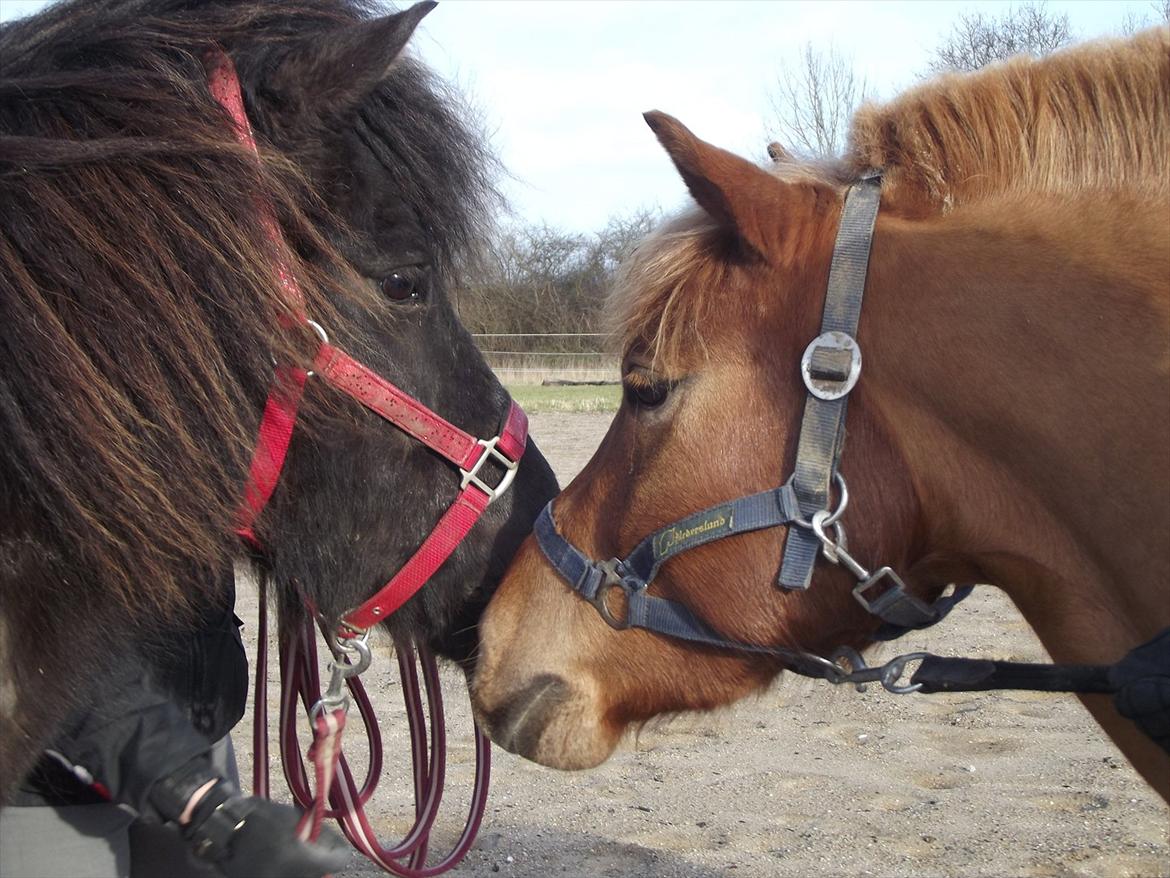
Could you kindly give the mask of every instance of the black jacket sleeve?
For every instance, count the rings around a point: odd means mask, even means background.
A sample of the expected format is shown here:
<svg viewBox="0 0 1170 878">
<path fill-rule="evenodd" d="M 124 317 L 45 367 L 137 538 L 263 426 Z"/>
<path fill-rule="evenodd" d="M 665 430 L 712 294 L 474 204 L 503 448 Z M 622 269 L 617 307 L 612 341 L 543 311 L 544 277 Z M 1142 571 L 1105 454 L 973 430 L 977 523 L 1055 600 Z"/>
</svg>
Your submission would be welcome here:
<svg viewBox="0 0 1170 878">
<path fill-rule="evenodd" d="M 162 634 L 152 642 L 130 646 L 114 657 L 106 671 L 87 695 L 86 705 L 71 716 L 14 799 L 14 804 L 82 804 L 106 799 L 127 805 L 145 816 L 156 817 L 148 796 L 156 781 L 195 761 L 204 761 L 209 769 L 210 744 L 224 736 L 243 714 L 247 692 L 247 663 L 232 607 L 234 603 L 229 570 L 220 601 L 206 609 L 191 627 Z"/>
<path fill-rule="evenodd" d="M 195 729 L 185 711 L 177 704 L 168 690 L 158 684 L 140 652 L 133 651 L 122 657 L 94 692 L 90 708 L 76 713 L 57 738 L 47 757 L 67 767 L 80 782 L 89 784 L 114 802 L 128 806 L 144 816 L 157 817 L 149 802 L 149 794 L 155 782 L 195 760 L 205 760 L 210 768 L 210 740 Z"/>
</svg>

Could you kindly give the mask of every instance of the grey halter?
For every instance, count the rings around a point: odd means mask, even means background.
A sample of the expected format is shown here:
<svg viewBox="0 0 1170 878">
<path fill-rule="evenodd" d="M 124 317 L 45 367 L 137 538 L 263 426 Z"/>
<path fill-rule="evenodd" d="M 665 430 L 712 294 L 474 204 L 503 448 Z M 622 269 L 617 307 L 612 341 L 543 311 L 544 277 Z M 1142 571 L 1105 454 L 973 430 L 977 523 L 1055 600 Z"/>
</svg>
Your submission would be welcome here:
<svg viewBox="0 0 1170 878">
<path fill-rule="evenodd" d="M 809 344 L 800 363 L 807 393 L 793 476 L 781 487 L 711 506 L 647 535 L 624 559 L 590 560 L 556 531 L 550 500 L 535 523 L 534 534 L 546 559 L 571 588 L 596 608 L 603 619 L 615 629 L 637 628 L 713 647 L 778 658 L 792 671 L 838 683 L 877 683 L 894 693 L 974 691 L 993 689 L 1113 693 L 1119 710 L 1170 753 L 1170 628 L 1112 665 L 1060 665 L 946 657 L 917 652 L 900 655 L 878 667 L 869 667 L 855 649 L 841 646 L 828 658 L 801 650 L 727 640 L 678 602 L 650 595 L 647 589 L 666 560 L 709 542 L 769 527 L 790 525 L 780 568 L 779 587 L 798 590 L 808 589 L 818 556 L 845 567 L 858 579 L 852 595 L 868 611 L 883 620 L 875 639 L 889 640 L 936 623 L 973 591 L 973 585 L 963 585 L 928 605 L 906 591 L 905 584 L 889 566 L 870 572 L 848 553 L 840 518 L 848 503 L 848 489 L 838 469 L 844 440 L 847 397 L 861 373 L 861 354 L 856 335 L 881 187 L 880 172 L 869 172 L 849 189 L 835 242 L 820 335 Z M 615 587 L 626 595 L 626 613 L 616 617 L 606 598 Z M 899 682 L 913 663 L 919 663 L 908 684 Z M 834 482 L 839 489 L 836 509 L 830 503 Z"/>
<path fill-rule="evenodd" d="M 607 623 L 617 629 L 636 627 L 697 643 L 783 658 L 794 670 L 820 677 L 848 676 L 838 663 L 802 651 L 731 641 L 720 636 L 681 603 L 649 595 L 648 587 L 665 561 L 683 552 L 718 539 L 774 526 L 790 525 L 778 584 L 791 589 L 807 589 L 818 556 L 846 566 L 859 578 L 853 595 L 866 609 L 887 623 L 879 634 L 884 640 L 935 623 L 972 590 L 968 586 L 930 606 L 906 591 L 904 583 L 886 566 L 871 574 L 848 555 L 839 519 L 849 501 L 846 485 L 837 468 L 842 451 L 847 397 L 861 375 L 861 354 L 855 338 L 881 187 L 880 173 L 872 172 L 853 185 L 848 192 L 834 248 L 820 336 L 809 345 L 800 365 L 808 391 L 793 476 L 780 487 L 710 507 L 655 531 L 640 542 L 626 558 L 596 562 L 585 556 L 557 532 L 550 501 L 535 523 L 534 534 L 544 555 L 571 588 L 596 607 Z M 625 592 L 626 611 L 616 618 L 607 599 L 613 587 Z M 866 667 L 858 655 L 850 649 L 845 657 L 855 672 Z M 830 509 L 832 483 L 840 487 L 837 509 Z M 901 664 L 892 678 L 868 677 L 895 685 L 902 671 Z"/>
</svg>

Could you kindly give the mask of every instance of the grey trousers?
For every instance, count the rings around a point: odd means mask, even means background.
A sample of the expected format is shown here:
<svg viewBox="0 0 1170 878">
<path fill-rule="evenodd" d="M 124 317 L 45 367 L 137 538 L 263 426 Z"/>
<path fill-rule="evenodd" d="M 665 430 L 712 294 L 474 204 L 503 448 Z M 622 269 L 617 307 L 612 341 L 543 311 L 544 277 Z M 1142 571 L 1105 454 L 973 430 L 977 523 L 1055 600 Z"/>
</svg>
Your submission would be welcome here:
<svg viewBox="0 0 1170 878">
<path fill-rule="evenodd" d="M 57 807 L 11 807 L 0 810 L 0 878 L 211 878 L 220 874 L 210 866 L 189 858 L 187 845 L 173 826 L 137 821 L 133 812 L 112 804 Z M 238 783 L 235 755 L 229 738 L 225 737 L 213 746 L 211 755 L 214 769 L 224 777 Z"/>
</svg>

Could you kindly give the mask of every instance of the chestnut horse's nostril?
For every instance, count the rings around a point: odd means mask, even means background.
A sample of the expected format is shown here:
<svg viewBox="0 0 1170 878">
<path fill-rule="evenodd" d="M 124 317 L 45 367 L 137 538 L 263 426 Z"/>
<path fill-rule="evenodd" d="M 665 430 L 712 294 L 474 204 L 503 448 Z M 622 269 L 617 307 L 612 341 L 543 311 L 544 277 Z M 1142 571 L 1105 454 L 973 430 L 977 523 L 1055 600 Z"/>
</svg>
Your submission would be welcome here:
<svg viewBox="0 0 1170 878">
<path fill-rule="evenodd" d="M 541 674 L 510 698 L 501 706 L 486 714 L 486 725 L 494 742 L 513 753 L 531 758 L 538 744 L 542 733 L 555 711 L 569 700 L 571 688 L 561 677 L 551 674 Z"/>
</svg>

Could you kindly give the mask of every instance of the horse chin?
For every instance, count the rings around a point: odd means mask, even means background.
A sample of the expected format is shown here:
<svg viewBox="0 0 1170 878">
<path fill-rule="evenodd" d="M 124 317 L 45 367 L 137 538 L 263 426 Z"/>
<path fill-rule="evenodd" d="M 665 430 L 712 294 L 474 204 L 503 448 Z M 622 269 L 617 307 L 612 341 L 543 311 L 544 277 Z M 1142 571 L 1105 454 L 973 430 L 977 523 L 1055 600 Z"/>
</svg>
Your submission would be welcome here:
<svg viewBox="0 0 1170 878">
<path fill-rule="evenodd" d="M 472 695 L 477 721 L 494 743 L 517 755 L 546 766 L 563 770 L 581 770 L 598 766 L 612 754 L 620 737 L 620 730 L 611 729 L 599 719 L 596 687 L 580 680 L 570 683 L 557 674 L 543 673 L 534 676 L 503 693 L 490 692 L 482 683 L 482 676 L 473 684 Z"/>
</svg>

